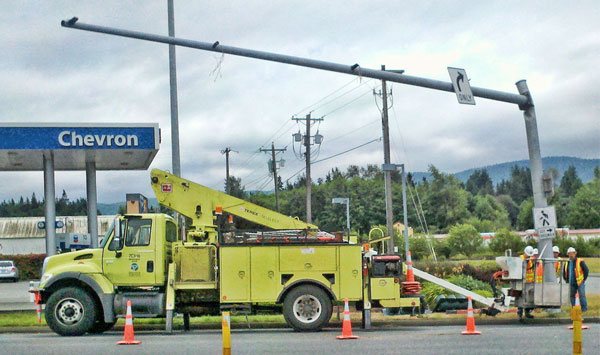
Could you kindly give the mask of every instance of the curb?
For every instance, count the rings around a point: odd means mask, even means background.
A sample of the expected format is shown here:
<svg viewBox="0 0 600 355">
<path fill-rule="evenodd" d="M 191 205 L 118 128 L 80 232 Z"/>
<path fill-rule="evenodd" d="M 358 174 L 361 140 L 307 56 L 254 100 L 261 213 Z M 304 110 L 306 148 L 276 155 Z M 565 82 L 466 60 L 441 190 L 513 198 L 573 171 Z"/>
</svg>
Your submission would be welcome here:
<svg viewBox="0 0 600 355">
<path fill-rule="evenodd" d="M 452 326 L 464 326 L 465 320 L 461 318 L 442 320 L 444 319 L 429 320 L 403 320 L 375 321 L 372 323 L 373 329 L 367 330 L 361 329 L 361 321 L 353 321 L 352 326 L 361 331 L 378 331 L 393 330 L 411 327 Z M 532 325 L 561 325 L 572 324 L 571 320 L 567 318 L 542 318 L 530 319 L 522 323 L 515 319 L 500 319 L 476 317 L 477 325 L 521 325 L 525 326 Z M 232 325 L 232 331 L 246 331 L 272 329 L 290 329 L 286 323 L 250 323 L 250 327 L 243 323 L 236 323 Z M 0 333 L 44 334 L 53 333 L 47 326 L 33 326 L 29 327 L 0 327 Z M 164 324 L 139 324 L 135 326 L 135 332 L 151 332 L 169 334 L 164 331 Z M 221 330 L 221 323 L 212 323 L 210 324 L 192 324 L 189 330 Z M 585 323 L 592 324 L 600 324 L 600 317 L 594 317 L 590 318 L 585 318 Z M 324 330 L 338 330 L 341 325 L 341 321 L 338 327 L 338 323 L 330 323 Z M 110 331 L 122 333 L 125 325 L 118 325 Z M 183 326 L 174 329 L 173 334 L 184 331 Z"/>
</svg>

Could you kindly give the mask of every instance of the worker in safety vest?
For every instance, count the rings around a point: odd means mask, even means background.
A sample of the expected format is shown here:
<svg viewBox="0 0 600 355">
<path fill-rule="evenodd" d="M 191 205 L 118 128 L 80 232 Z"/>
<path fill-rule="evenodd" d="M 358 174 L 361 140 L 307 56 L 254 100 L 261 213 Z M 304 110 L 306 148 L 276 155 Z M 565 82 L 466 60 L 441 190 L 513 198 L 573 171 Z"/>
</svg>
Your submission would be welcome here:
<svg viewBox="0 0 600 355">
<path fill-rule="evenodd" d="M 524 254 L 520 256 L 524 263 L 525 273 L 525 282 L 528 283 L 533 283 L 534 281 L 534 258 L 533 260 L 534 252 L 534 248 L 530 246 L 527 246 L 524 250 Z"/>
<path fill-rule="evenodd" d="M 587 311 L 587 302 L 585 294 L 585 283 L 589 274 L 589 270 L 586 264 L 582 259 L 577 257 L 577 251 L 572 247 L 568 247 L 567 254 L 570 260 L 565 265 L 563 271 L 563 276 L 564 280 L 569 282 L 570 288 L 570 300 L 573 307 L 575 304 L 576 293 L 578 293 L 582 311 Z"/>
<path fill-rule="evenodd" d="M 531 246 L 527 246 L 524 250 L 524 254 L 520 256 L 523 261 L 523 266 L 525 270 L 525 283 L 534 283 L 534 262 L 533 258 L 534 252 L 534 248 Z M 531 314 L 532 308 L 527 308 L 519 307 L 517 313 L 519 320 L 522 320 L 524 312 L 526 318 L 535 318 Z"/>
<path fill-rule="evenodd" d="M 557 246 L 553 246 L 553 255 L 556 260 L 554 263 L 555 272 L 558 278 L 559 276 L 560 278 L 561 268 L 561 263 L 562 259 L 560 256 L 560 248 Z"/>
</svg>

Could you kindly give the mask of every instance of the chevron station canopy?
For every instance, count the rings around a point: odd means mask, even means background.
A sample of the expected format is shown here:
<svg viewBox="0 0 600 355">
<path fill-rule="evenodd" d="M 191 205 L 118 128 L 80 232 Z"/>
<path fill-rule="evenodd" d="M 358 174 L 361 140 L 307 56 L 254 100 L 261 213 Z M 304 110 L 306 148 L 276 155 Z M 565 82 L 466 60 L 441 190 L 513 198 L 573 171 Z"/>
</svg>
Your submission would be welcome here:
<svg viewBox="0 0 600 355">
<path fill-rule="evenodd" d="M 98 239 L 96 170 L 144 170 L 148 168 L 159 150 L 160 132 L 158 124 L 151 123 L 135 124 L 111 123 L 92 123 L 84 124 L 62 123 L 0 123 L 0 171 L 44 171 L 44 177 L 46 252 L 48 256 L 56 253 L 56 234 L 55 183 L 54 174 L 55 170 L 85 170 L 88 211 L 88 232 L 91 238 L 91 247 L 97 247 Z"/>
</svg>

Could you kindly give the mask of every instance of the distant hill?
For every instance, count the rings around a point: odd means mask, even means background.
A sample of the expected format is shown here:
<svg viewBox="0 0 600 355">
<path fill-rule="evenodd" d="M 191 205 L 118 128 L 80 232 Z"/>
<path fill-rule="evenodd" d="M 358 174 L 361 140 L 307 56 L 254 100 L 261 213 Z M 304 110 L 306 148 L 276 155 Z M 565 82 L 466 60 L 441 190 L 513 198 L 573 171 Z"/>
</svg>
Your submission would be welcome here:
<svg viewBox="0 0 600 355">
<path fill-rule="evenodd" d="M 574 165 L 578 175 L 584 183 L 593 179 L 593 172 L 595 167 L 600 166 L 600 159 L 585 159 L 573 157 L 568 157 L 563 156 L 559 157 L 544 157 L 542 160 L 544 169 L 555 168 L 559 174 L 557 184 L 562 176 L 569 166 Z M 511 168 L 516 165 L 520 167 L 529 167 L 529 160 L 519 160 L 474 168 L 455 173 L 454 175 L 463 182 L 466 182 L 471 174 L 477 169 L 486 169 L 492 180 L 495 186 L 503 180 L 509 180 Z M 420 181 L 423 177 L 430 178 L 429 172 L 415 172 L 413 175 L 415 181 Z"/>
</svg>

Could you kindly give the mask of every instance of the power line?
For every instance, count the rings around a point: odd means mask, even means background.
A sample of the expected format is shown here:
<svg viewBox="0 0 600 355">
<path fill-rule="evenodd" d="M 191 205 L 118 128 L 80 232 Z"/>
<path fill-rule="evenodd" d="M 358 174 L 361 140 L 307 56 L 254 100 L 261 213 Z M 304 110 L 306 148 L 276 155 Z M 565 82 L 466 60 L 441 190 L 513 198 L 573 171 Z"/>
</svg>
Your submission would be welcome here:
<svg viewBox="0 0 600 355">
<path fill-rule="evenodd" d="M 328 143 L 343 138 L 364 128 L 375 123 L 379 122 L 379 119 L 375 119 L 375 120 L 369 122 L 357 128 L 347 132 L 343 134 L 327 140 Z"/>
<path fill-rule="evenodd" d="M 357 149 L 377 141 L 381 141 L 382 137 L 378 137 L 380 138 L 377 138 L 357 146 L 344 151 L 325 158 L 318 160 L 314 161 L 313 164 L 328 160 L 341 155 L 345 154 L 349 152 Z"/>
<path fill-rule="evenodd" d="M 323 117 L 325 117 L 346 107 L 358 100 L 367 94 L 371 93 L 372 89 L 369 89 L 369 90 L 360 95 L 344 104 L 324 114 Z"/>
<path fill-rule="evenodd" d="M 305 107 L 301 110 L 297 112 L 294 116 L 297 116 L 301 114 L 307 110 L 314 107 L 318 104 L 340 91 L 354 82 L 359 78 L 353 78 L 348 82 L 337 89 L 328 94 L 314 103 L 310 105 Z M 363 84 L 361 82 L 361 84 L 359 86 Z"/>
<path fill-rule="evenodd" d="M 311 162 L 311 165 L 324 161 L 328 160 L 333 158 L 347 153 L 367 145 L 377 141 L 381 141 L 381 137 L 380 137 L 378 138 L 377 138 L 344 151 L 322 159 L 315 161 Z M 287 182 L 286 183 L 291 179 L 306 169 L 303 167 L 285 180 Z"/>
</svg>

